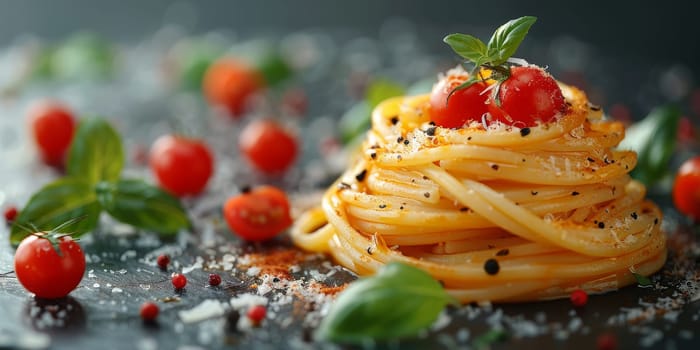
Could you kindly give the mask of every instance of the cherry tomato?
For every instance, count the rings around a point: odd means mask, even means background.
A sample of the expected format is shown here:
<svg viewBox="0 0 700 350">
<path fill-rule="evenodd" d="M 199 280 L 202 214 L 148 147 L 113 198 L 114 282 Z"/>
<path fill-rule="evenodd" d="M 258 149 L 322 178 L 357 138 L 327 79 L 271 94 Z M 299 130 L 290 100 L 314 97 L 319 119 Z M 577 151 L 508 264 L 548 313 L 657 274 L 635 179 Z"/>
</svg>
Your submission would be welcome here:
<svg viewBox="0 0 700 350">
<path fill-rule="evenodd" d="M 254 69 L 241 61 L 230 58 L 222 58 L 210 65 L 205 74 L 203 81 L 203 91 L 210 104 L 225 107 L 232 117 L 236 118 L 243 114 L 249 98 L 264 87 L 264 79 L 262 75 Z"/>
<path fill-rule="evenodd" d="M 511 76 L 502 83 L 498 92 L 500 107 L 492 99 L 488 105 L 489 112 L 494 120 L 498 120 L 506 124 L 519 127 L 534 126 L 539 122 L 551 122 L 559 115 L 565 112 L 567 107 L 561 90 L 554 79 L 541 68 L 532 66 L 524 67 L 511 67 Z"/>
<path fill-rule="evenodd" d="M 256 120 L 247 125 L 242 132 L 239 141 L 239 146 L 244 155 L 251 164 L 258 170 L 266 174 L 275 175 L 283 173 L 293 164 L 298 152 L 298 148 L 297 141 L 294 135 L 275 122 L 270 120 Z"/>
<path fill-rule="evenodd" d="M 69 236 L 52 233 L 37 233 L 26 237 L 20 244 L 15 252 L 14 265 L 15 273 L 20 283 L 29 291 L 41 298 L 52 299 L 65 297 L 78 286 L 84 274 L 86 267 L 85 257 L 81 246 Z M 56 247 L 51 243 L 56 242 Z"/>
<path fill-rule="evenodd" d="M 159 313 L 159 308 L 156 303 L 150 302 L 144 302 L 141 306 L 140 311 L 140 315 L 143 321 L 149 322 L 153 322 L 157 317 Z"/>
<path fill-rule="evenodd" d="M 202 140 L 173 135 L 166 135 L 157 139 L 150 150 L 150 166 L 157 179 L 160 186 L 166 190 L 177 196 L 197 195 L 204 189 L 213 171 L 213 156 L 207 145 Z"/>
<path fill-rule="evenodd" d="M 488 112 L 488 107 L 486 103 L 489 93 L 483 91 L 489 86 L 483 82 L 478 82 L 466 88 L 458 90 L 450 95 L 452 91 L 467 80 L 468 76 L 465 74 L 454 74 L 446 77 L 438 82 L 433 89 L 430 98 L 430 106 L 431 120 L 440 126 L 450 128 L 458 128 L 471 121 L 481 121 L 483 115 Z"/>
<path fill-rule="evenodd" d="M 700 219 L 700 156 L 697 156 L 684 162 L 679 169 L 675 179 L 672 195 L 675 207 L 682 213 L 696 219 Z"/>
<path fill-rule="evenodd" d="M 223 213 L 230 229 L 236 234 L 242 238 L 249 241 L 262 241 L 270 239 L 283 231 L 291 225 L 292 221 L 290 214 L 289 202 L 285 193 L 280 189 L 270 186 L 260 186 L 250 191 L 228 199 L 223 208 Z"/>
<path fill-rule="evenodd" d="M 74 136 L 76 124 L 74 116 L 69 109 L 59 103 L 51 101 L 42 101 L 32 107 L 29 113 L 29 121 L 33 138 L 36 144 L 42 160 L 47 164 L 53 166 L 62 166 L 68 149 Z"/>
</svg>

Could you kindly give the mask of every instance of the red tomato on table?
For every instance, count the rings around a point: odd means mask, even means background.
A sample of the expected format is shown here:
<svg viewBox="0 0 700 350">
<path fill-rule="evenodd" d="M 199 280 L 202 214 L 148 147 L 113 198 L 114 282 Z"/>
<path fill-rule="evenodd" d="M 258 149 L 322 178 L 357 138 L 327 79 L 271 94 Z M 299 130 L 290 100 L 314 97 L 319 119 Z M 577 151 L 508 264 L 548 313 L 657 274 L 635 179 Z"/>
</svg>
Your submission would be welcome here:
<svg viewBox="0 0 700 350">
<path fill-rule="evenodd" d="M 296 137 L 276 122 L 269 120 L 256 120 L 247 125 L 242 132 L 239 141 L 239 146 L 243 154 L 250 163 L 258 170 L 269 175 L 275 175 L 283 173 L 290 168 L 296 158 L 298 151 L 298 147 Z"/>
<path fill-rule="evenodd" d="M 223 213 L 230 229 L 236 234 L 242 238 L 249 241 L 263 241 L 273 238 L 291 225 L 292 221 L 290 214 L 290 208 L 288 199 L 285 193 L 281 190 L 272 186 L 261 186 L 249 191 L 228 199 L 223 208 Z"/>
<path fill-rule="evenodd" d="M 32 135 L 41 157 L 46 164 L 53 166 L 62 166 L 64 162 L 67 151 L 72 141 L 75 132 L 76 122 L 72 113 L 68 108 L 57 102 L 49 101 L 43 101 L 36 104 L 30 109 L 29 116 L 29 122 Z"/>
<path fill-rule="evenodd" d="M 700 219 L 700 156 L 697 156 L 684 162 L 679 169 L 675 179 L 672 193 L 674 205 L 680 212 L 693 218 L 696 220 Z"/>
<path fill-rule="evenodd" d="M 150 150 L 150 166 L 158 181 L 159 185 L 167 191 L 177 196 L 197 195 L 202 192 L 213 172 L 214 162 L 212 153 L 204 142 L 197 139 L 174 135 L 166 135 L 157 139 Z"/>
<path fill-rule="evenodd" d="M 52 299 L 65 297 L 78 286 L 84 274 L 86 267 L 85 257 L 81 246 L 69 236 L 63 235 L 37 233 L 26 237 L 20 244 L 15 252 L 14 265 L 15 273 L 20 283 L 29 291 L 41 298 Z M 56 245 L 52 245 L 52 239 Z"/>
<path fill-rule="evenodd" d="M 210 65 L 205 74 L 203 81 L 203 92 L 210 104 L 225 107 L 231 116 L 236 118 L 243 114 L 250 97 L 261 90 L 264 86 L 264 79 L 261 73 L 257 71 L 243 62 L 232 58 L 222 58 Z"/>
</svg>

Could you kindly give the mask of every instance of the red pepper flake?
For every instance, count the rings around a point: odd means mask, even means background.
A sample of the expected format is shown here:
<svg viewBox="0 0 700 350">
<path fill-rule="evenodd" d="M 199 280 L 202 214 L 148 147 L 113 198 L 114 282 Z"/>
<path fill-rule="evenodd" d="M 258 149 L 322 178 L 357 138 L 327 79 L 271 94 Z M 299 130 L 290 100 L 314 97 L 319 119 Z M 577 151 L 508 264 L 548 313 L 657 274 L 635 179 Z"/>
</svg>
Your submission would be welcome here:
<svg viewBox="0 0 700 350">
<path fill-rule="evenodd" d="M 308 255 L 294 248 L 281 248 L 270 251 L 258 253 L 252 253 L 247 255 L 250 265 L 260 268 L 261 273 L 288 280 L 292 278 L 290 272 L 290 268 L 293 266 L 298 265 L 307 260 Z"/>
<path fill-rule="evenodd" d="M 4 214 L 5 219 L 7 223 L 11 223 L 15 220 L 18 215 L 18 209 L 14 206 L 10 206 L 5 209 Z"/>
<path fill-rule="evenodd" d="M 171 282 L 173 286 L 176 290 L 180 290 L 184 288 L 185 287 L 187 283 L 187 279 L 183 274 L 179 273 L 173 273 L 171 276 Z"/>
<path fill-rule="evenodd" d="M 598 336 L 596 341 L 598 350 L 616 350 L 618 347 L 617 337 L 611 333 L 603 333 Z"/>
<path fill-rule="evenodd" d="M 588 295 L 584 290 L 578 289 L 572 292 L 570 296 L 571 304 L 572 302 L 573 306 L 579 308 L 585 306 L 588 300 Z"/>
<path fill-rule="evenodd" d="M 170 262 L 170 258 L 168 255 L 162 254 L 158 256 L 156 261 L 159 268 L 163 270 L 166 270 Z"/>
<path fill-rule="evenodd" d="M 487 259 L 484 265 L 484 269 L 487 274 L 491 275 L 495 275 L 499 272 L 500 268 L 498 261 L 495 259 Z"/>
<path fill-rule="evenodd" d="M 159 313 L 159 307 L 155 303 L 148 301 L 150 302 L 145 302 L 141 305 L 140 310 L 140 316 L 144 322 L 154 322 L 157 317 Z"/>
<path fill-rule="evenodd" d="M 208 281 L 210 286 L 218 286 L 221 284 L 222 280 L 220 276 L 220 275 L 213 273 L 209 275 L 209 279 Z"/>
<path fill-rule="evenodd" d="M 252 323 L 253 325 L 258 326 L 261 324 L 264 319 L 266 315 L 266 307 L 262 305 L 255 305 L 248 309 L 246 315 Z"/>
</svg>

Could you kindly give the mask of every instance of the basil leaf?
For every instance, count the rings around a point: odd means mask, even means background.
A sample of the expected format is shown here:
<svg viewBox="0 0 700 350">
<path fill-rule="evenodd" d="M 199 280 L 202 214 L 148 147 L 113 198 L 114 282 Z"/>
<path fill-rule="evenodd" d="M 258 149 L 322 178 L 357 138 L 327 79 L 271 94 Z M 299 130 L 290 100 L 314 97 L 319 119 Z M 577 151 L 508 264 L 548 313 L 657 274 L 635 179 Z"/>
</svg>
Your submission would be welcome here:
<svg viewBox="0 0 700 350">
<path fill-rule="evenodd" d="M 161 189 L 139 180 L 131 180 L 127 179 L 114 182 L 100 182 L 96 188 L 98 199 L 104 209 L 115 219 L 133 226 L 166 234 L 175 234 L 181 229 L 189 227 L 190 223 L 186 213 L 179 200 Z"/>
<path fill-rule="evenodd" d="M 473 342 L 474 348 L 479 349 L 489 348 L 492 345 L 499 342 L 504 341 L 508 339 L 508 334 L 503 330 L 496 329 L 492 329 L 476 338 Z"/>
<path fill-rule="evenodd" d="M 446 43 L 459 55 L 464 58 L 476 63 L 482 60 L 487 54 L 487 47 L 481 40 L 470 35 L 458 33 L 454 33 L 446 36 L 443 40 Z"/>
<path fill-rule="evenodd" d="M 515 53 L 531 27 L 538 18 L 530 16 L 525 16 L 510 21 L 499 27 L 494 33 L 487 45 L 488 53 L 492 65 L 499 65 L 504 63 Z"/>
<path fill-rule="evenodd" d="M 92 184 L 96 184 L 100 181 L 114 181 L 118 179 L 124 163 L 124 155 L 120 137 L 116 131 L 104 120 L 99 118 L 92 118 L 81 121 L 69 151 L 67 165 L 67 175 L 84 179 Z"/>
<path fill-rule="evenodd" d="M 384 340 L 415 335 L 420 331 L 430 326 L 447 304 L 453 302 L 453 298 L 445 292 L 442 286 L 427 273 L 417 268 L 401 263 L 394 262 L 383 267 L 375 276 L 361 279 L 350 285 L 345 291 L 341 293 L 320 325 L 317 334 L 319 338 L 330 341 L 350 343 L 362 343 L 371 339 Z"/>
<path fill-rule="evenodd" d="M 638 159 L 635 169 L 631 172 L 632 176 L 646 185 L 651 186 L 664 177 L 669 171 L 669 163 L 675 149 L 679 121 L 681 113 L 676 107 L 667 106 L 654 109 L 646 118 L 628 128 L 625 135 L 625 139 L 619 145 L 619 149 L 630 149 L 636 151 Z"/>
<path fill-rule="evenodd" d="M 405 94 L 405 88 L 401 85 L 395 82 L 389 80 L 383 79 L 379 79 L 372 82 L 367 89 L 365 98 L 369 105 L 370 109 L 374 109 L 378 105 L 385 100 L 389 98 L 397 96 L 401 96 Z"/>
<path fill-rule="evenodd" d="M 634 272 L 632 273 L 636 280 L 639 286 L 649 286 L 652 284 L 651 280 L 647 277 L 643 275 Z"/>
<path fill-rule="evenodd" d="M 86 180 L 74 178 L 62 178 L 45 186 L 31 197 L 28 203 L 21 211 L 11 230 L 10 239 L 12 244 L 18 244 L 25 237 L 34 232 L 26 232 L 28 228 L 44 231 L 51 230 L 71 220 L 80 219 L 71 224 L 64 226 L 62 232 L 70 233 L 77 237 L 95 228 L 98 221 L 101 208 L 92 186 Z"/>
</svg>

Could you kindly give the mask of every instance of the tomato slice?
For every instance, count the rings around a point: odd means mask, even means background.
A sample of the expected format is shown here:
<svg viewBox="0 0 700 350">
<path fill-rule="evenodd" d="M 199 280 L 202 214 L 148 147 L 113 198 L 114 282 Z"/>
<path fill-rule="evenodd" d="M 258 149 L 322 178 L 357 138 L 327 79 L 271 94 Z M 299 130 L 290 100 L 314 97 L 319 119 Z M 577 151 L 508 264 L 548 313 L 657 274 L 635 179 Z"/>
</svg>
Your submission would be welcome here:
<svg viewBox="0 0 700 350">
<path fill-rule="evenodd" d="M 292 221 L 290 214 L 290 208 L 288 199 L 285 193 L 281 190 L 272 186 L 260 186 L 248 192 L 230 198 L 225 204 L 223 210 L 224 217 L 232 231 L 242 238 L 248 241 L 263 241 L 273 238 L 291 225 Z"/>
</svg>

